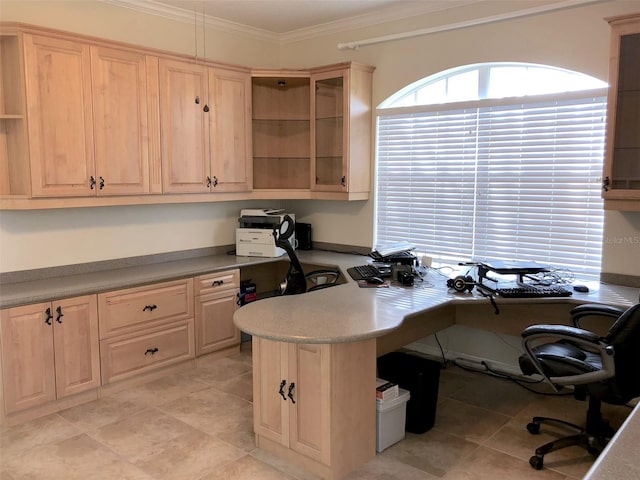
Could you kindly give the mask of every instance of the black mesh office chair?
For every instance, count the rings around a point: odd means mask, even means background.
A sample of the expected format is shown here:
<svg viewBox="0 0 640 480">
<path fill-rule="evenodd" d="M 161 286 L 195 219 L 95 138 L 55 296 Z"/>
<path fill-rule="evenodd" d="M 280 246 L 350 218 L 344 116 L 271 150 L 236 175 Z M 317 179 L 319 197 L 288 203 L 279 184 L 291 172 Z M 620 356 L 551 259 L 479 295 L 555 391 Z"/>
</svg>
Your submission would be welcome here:
<svg viewBox="0 0 640 480">
<path fill-rule="evenodd" d="M 573 445 L 583 446 L 591 454 L 598 455 L 615 432 L 602 417 L 601 402 L 618 405 L 622 405 L 640 395 L 640 310 L 640 303 L 625 310 L 597 304 L 586 304 L 575 307 L 571 312 L 573 326 L 555 325 L 533 325 L 522 331 L 524 353 L 519 360 L 521 370 L 525 375 L 540 374 L 557 392 L 564 386 L 574 386 L 574 397 L 580 400 L 590 397 L 585 428 L 560 420 L 536 416 L 526 427 L 531 434 L 539 434 L 541 422 L 564 426 L 575 431 L 574 435 L 555 440 L 539 447 L 529 461 L 533 468 L 542 469 L 545 454 Z M 592 315 L 609 317 L 616 319 L 604 337 L 580 328 L 580 319 Z"/>
</svg>

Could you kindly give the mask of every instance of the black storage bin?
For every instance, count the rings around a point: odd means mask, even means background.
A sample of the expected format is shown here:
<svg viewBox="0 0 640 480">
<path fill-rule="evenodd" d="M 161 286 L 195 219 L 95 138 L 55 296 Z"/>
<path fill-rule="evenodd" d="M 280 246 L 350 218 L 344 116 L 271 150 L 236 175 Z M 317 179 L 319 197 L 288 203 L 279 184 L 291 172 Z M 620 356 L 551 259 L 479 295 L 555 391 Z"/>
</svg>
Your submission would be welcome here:
<svg viewBox="0 0 640 480">
<path fill-rule="evenodd" d="M 419 434 L 424 433 L 434 427 L 441 363 L 418 356 L 402 352 L 392 352 L 377 359 L 378 377 L 396 383 L 402 388 L 410 391 L 410 398 L 407 404 L 405 430 L 409 432 Z"/>
</svg>

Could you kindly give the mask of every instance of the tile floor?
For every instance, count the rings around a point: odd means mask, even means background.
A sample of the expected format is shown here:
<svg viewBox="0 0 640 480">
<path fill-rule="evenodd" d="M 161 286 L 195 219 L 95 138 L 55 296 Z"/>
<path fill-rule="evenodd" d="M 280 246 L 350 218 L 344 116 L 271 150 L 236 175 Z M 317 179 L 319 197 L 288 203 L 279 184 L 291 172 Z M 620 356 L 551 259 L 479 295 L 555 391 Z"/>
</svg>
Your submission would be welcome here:
<svg viewBox="0 0 640 480">
<path fill-rule="evenodd" d="M 0 480 L 40 479 L 197 480 L 232 479 L 270 480 L 283 479 L 311 480 L 316 477 L 254 448 L 252 429 L 250 344 L 244 344 L 241 353 L 227 358 L 204 361 L 197 369 L 106 396 L 96 401 L 14 427 L 0 427 Z M 594 459 L 575 446 L 546 459 L 544 470 L 534 471 L 527 462 L 535 447 L 554 437 L 547 431 L 533 437 L 524 428 L 530 416 L 552 414 L 581 424 L 587 406 L 569 397 L 552 397 L 533 394 L 510 382 L 450 366 L 442 370 L 435 428 L 422 435 L 407 434 L 405 439 L 380 453 L 370 462 L 348 476 L 348 480 L 391 479 L 416 480 L 517 479 L 566 480 L 582 478 Z M 606 414 L 617 427 L 630 411 L 627 407 L 606 408 Z"/>
</svg>

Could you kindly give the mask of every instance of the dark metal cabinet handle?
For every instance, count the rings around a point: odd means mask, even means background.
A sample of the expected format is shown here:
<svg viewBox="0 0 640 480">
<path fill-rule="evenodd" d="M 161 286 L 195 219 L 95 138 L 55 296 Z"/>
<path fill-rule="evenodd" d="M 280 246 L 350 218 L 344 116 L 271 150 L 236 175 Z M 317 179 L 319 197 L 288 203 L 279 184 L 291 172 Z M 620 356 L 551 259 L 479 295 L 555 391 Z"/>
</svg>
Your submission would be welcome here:
<svg viewBox="0 0 640 480">
<path fill-rule="evenodd" d="M 160 350 L 156 347 L 148 349 L 145 352 L 145 357 L 148 353 L 149 354 L 153 355 L 159 351 Z"/>
<path fill-rule="evenodd" d="M 207 104 L 205 104 L 204 108 L 203 106 L 203 111 L 206 113 L 208 113 L 210 110 Z"/>
<path fill-rule="evenodd" d="M 605 177 L 602 184 L 602 189 L 606 192 L 610 191 L 609 190 L 610 185 L 610 181 L 609 177 Z"/>
<path fill-rule="evenodd" d="M 148 311 L 152 311 L 159 307 L 156 306 L 158 305 L 153 304 L 151 305 L 146 305 L 143 309 L 143 311 L 150 310 Z"/>
<path fill-rule="evenodd" d="M 62 322 L 61 318 L 65 315 L 62 312 L 62 307 L 60 306 L 58 306 L 56 310 L 57 314 L 56 321 L 61 324 Z"/>
<path fill-rule="evenodd" d="M 343 176 L 341 178 L 341 184 L 344 188 L 346 185 L 346 178 L 347 177 Z"/>
<path fill-rule="evenodd" d="M 103 177 L 100 176 L 99 178 L 100 180 L 99 189 L 101 190 L 103 189 L 105 185 L 105 181 Z"/>
<path fill-rule="evenodd" d="M 214 282 L 213 280 L 212 286 L 220 286 L 224 284 L 224 280 L 215 280 Z"/>
<path fill-rule="evenodd" d="M 207 176 L 206 181 L 207 179 L 206 184 L 207 188 L 210 188 L 211 187 L 211 183 L 212 183 L 211 177 Z"/>
<path fill-rule="evenodd" d="M 90 189 L 92 189 L 93 190 L 96 184 L 96 181 L 94 177 L 92 175 L 90 178 Z"/>
<path fill-rule="evenodd" d="M 52 321 L 53 317 L 51 309 L 51 308 L 47 308 L 45 311 L 46 316 L 45 321 L 46 324 L 48 325 L 52 325 L 51 319 Z"/>
<path fill-rule="evenodd" d="M 280 384 L 279 391 L 278 393 L 281 395 L 283 400 L 286 401 L 287 398 L 286 397 L 284 392 L 284 388 L 286 384 L 286 380 L 284 379 L 283 379 Z"/>
<path fill-rule="evenodd" d="M 213 185 L 215 188 L 218 184 L 218 181 L 217 176 L 214 176 L 213 179 Z"/>
<path fill-rule="evenodd" d="M 294 405 L 296 403 L 294 398 L 293 395 L 293 391 L 295 387 L 295 383 L 293 381 L 289 386 L 287 395 L 288 397 Z"/>
</svg>

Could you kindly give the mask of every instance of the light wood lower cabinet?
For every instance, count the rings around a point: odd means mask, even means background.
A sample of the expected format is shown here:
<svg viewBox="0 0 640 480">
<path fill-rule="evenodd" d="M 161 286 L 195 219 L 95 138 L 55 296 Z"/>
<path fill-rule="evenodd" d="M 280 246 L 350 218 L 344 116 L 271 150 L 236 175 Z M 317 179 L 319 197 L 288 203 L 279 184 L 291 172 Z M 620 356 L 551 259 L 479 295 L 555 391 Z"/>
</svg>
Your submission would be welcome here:
<svg viewBox="0 0 640 480">
<path fill-rule="evenodd" d="M 374 457 L 376 436 L 375 403 L 375 340 L 336 344 L 298 344 L 275 341 L 253 337 L 254 429 L 258 446 L 310 470 L 324 478 L 339 478 Z"/>
<path fill-rule="evenodd" d="M 189 359 L 195 358 L 193 310 L 193 278 L 172 281 L 102 293 L 98 295 L 100 320 L 100 343 L 102 374 L 102 383 L 107 384 Z"/>
<path fill-rule="evenodd" d="M 102 370 L 102 382 L 105 384 L 128 378 L 154 369 L 194 358 L 194 333 L 193 318 L 170 325 L 147 330 L 133 335 L 110 338 L 100 341 L 100 347 Z"/>
<path fill-rule="evenodd" d="M 97 303 L 95 294 L 79 297 L 7 309 L 1 311 L 1 326 L 2 368 L 4 392 L 4 412 L 10 414 L 95 388 L 100 387 L 100 366 L 99 357 Z"/>
<path fill-rule="evenodd" d="M 233 322 L 233 315 L 238 306 L 240 274 L 238 269 L 230 271 L 196 277 L 195 282 L 195 291 L 196 355 L 201 355 L 239 345 L 241 340 L 240 332 Z"/>
</svg>

